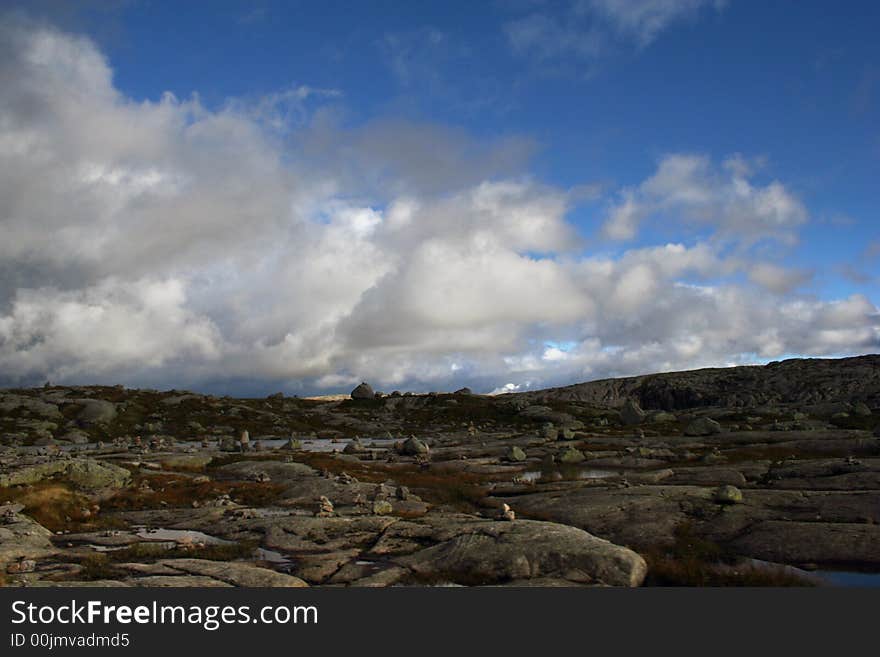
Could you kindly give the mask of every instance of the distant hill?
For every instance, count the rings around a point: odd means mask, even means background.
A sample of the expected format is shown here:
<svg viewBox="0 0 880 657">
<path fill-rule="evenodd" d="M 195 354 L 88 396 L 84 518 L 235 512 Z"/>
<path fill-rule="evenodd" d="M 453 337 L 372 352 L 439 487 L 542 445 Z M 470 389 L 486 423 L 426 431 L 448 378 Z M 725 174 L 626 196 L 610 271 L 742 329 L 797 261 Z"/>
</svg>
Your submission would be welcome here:
<svg viewBox="0 0 880 657">
<path fill-rule="evenodd" d="M 863 402 L 872 408 L 880 408 L 880 355 L 875 354 L 839 359 L 793 359 L 771 363 L 765 366 L 745 366 L 653 374 L 625 378 L 609 379 L 511 395 L 536 403 L 551 401 L 577 401 L 599 406 L 617 407 L 627 399 L 637 400 L 643 408 L 673 410 L 710 406 L 737 407 L 753 407 L 768 404 L 796 404 L 802 406 L 847 402 Z"/>
</svg>

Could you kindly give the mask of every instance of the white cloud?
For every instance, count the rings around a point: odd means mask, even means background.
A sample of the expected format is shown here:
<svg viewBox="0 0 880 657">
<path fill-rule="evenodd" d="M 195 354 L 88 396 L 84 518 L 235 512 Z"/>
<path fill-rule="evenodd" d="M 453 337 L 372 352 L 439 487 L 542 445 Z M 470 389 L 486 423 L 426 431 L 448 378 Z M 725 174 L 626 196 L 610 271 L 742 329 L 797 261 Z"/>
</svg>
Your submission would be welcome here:
<svg viewBox="0 0 880 657">
<path fill-rule="evenodd" d="M 43 370 L 51 362 L 51 374 L 61 378 L 91 377 L 117 373 L 123 368 L 159 368 L 174 360 L 182 359 L 209 362 L 219 358 L 222 347 L 219 333 L 210 321 L 193 313 L 187 308 L 183 284 L 176 280 L 139 280 L 126 282 L 106 278 L 99 285 L 76 291 L 64 292 L 49 288 L 19 291 L 13 301 L 10 313 L 0 317 L 0 360 L 6 368 L 16 371 Z"/>
<path fill-rule="evenodd" d="M 606 19 L 621 33 L 636 40 L 640 46 L 646 46 L 656 39 L 661 32 L 675 22 L 693 18 L 706 8 L 712 8 L 719 12 L 726 6 L 726 0 L 580 0 L 577 7 L 582 11 L 590 11 Z"/>
<path fill-rule="evenodd" d="M 813 274 L 807 271 L 789 269 L 769 263 L 756 263 L 750 266 L 748 273 L 749 277 L 752 281 L 777 294 L 785 294 L 806 283 L 811 279 Z"/>
<path fill-rule="evenodd" d="M 561 11 L 552 11 L 542 8 L 504 23 L 504 32 L 514 52 L 531 57 L 542 65 L 566 66 L 566 60 L 578 62 L 579 67 L 589 72 L 596 62 L 621 46 L 645 48 L 658 38 L 661 33 L 675 24 L 693 20 L 710 10 L 719 12 L 727 5 L 726 0 L 574 0 L 564 4 Z"/>
<path fill-rule="evenodd" d="M 110 65 L 91 42 L 45 27 L 7 24 L 0 28 L 0 365 L 4 382 L 99 381 L 180 386 L 243 380 L 338 389 L 367 379 L 384 388 L 440 388 L 459 384 L 499 391 L 619 374 L 771 358 L 787 353 L 832 354 L 876 349 L 880 343 L 878 308 L 865 296 L 830 302 L 801 297 L 792 291 L 807 281 L 800 272 L 724 249 L 725 242 L 794 241 L 807 209 L 781 182 L 757 183 L 758 163 L 735 157 L 718 166 L 696 155 L 664 158 L 654 175 L 632 189 L 620 191 L 605 228 L 608 237 L 631 239 L 643 223 L 661 215 L 710 231 L 716 238 L 634 247 L 619 255 L 583 255 L 587 243 L 566 218 L 584 192 L 543 185 L 523 173 L 532 146 L 527 139 L 477 140 L 450 128 L 382 120 L 349 128 L 302 104 L 289 117 L 277 104 L 340 98 L 298 86 L 266 100 L 231 101 L 213 110 L 193 98 L 135 102 L 115 89 Z M 734 279 L 744 273 L 776 295 L 766 297 Z"/>
<path fill-rule="evenodd" d="M 739 157 L 733 157 L 717 168 L 707 156 L 689 154 L 671 154 L 659 161 L 656 172 L 636 187 L 623 190 L 614 204 L 609 208 L 603 228 L 604 236 L 616 240 L 628 240 L 637 236 L 639 225 L 652 216 L 660 216 L 664 222 L 709 227 L 720 237 L 735 240 L 748 245 L 769 239 L 791 245 L 797 241 L 796 229 L 807 220 L 807 211 L 802 202 L 779 181 L 771 181 L 762 186 L 753 183 L 754 171 Z"/>
</svg>

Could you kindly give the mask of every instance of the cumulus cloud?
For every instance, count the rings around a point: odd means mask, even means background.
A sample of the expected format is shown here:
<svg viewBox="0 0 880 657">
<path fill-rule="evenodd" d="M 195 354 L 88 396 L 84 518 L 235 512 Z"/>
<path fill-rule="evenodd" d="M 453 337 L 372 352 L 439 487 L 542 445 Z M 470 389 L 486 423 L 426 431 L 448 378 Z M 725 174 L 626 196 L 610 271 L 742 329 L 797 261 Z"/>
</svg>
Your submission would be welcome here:
<svg viewBox="0 0 880 657">
<path fill-rule="evenodd" d="M 754 183 L 755 167 L 737 155 L 717 166 L 706 156 L 690 154 L 670 154 L 660 161 L 654 174 L 635 187 L 621 190 L 618 200 L 609 208 L 603 228 L 604 236 L 614 240 L 629 240 L 637 235 L 640 225 L 649 218 L 657 217 L 666 223 L 676 222 L 699 226 L 709 225 L 723 238 L 736 240 L 748 245 L 767 239 L 793 245 L 797 240 L 797 228 L 807 220 L 807 211 L 803 203 L 779 181 L 774 180 L 762 185 Z"/>
<path fill-rule="evenodd" d="M 564 189 L 541 183 L 526 173 L 533 144 L 527 139 L 478 140 L 452 128 L 384 120 L 348 127 L 321 104 L 342 102 L 340 93 L 297 85 L 264 99 L 233 99 L 216 108 L 203 107 L 197 96 L 136 102 L 115 88 L 111 66 L 92 41 L 45 26 L 6 22 L 0 28 L 0 369 L 4 383 L 103 382 L 203 387 L 244 380 L 296 390 L 339 389 L 367 379 L 380 386 L 425 389 L 467 384 L 484 391 L 520 389 L 610 375 L 775 358 L 790 353 L 821 355 L 867 351 L 880 346 L 879 309 L 865 296 L 826 302 L 797 294 L 807 275 L 725 245 L 768 240 L 791 245 L 808 214 L 802 202 L 781 182 L 756 182 L 757 164 L 737 157 L 717 165 L 705 157 L 683 154 L 666 157 L 647 181 L 614 193 L 604 233 L 620 241 L 638 235 L 646 222 L 660 216 L 700 227 L 704 237 L 635 246 L 621 253 L 591 254 L 592 235 L 583 235 L 569 220 L 570 209 L 585 198 L 584 188 Z M 773 290 L 775 296 L 754 294 L 754 284 Z"/>
<path fill-rule="evenodd" d="M 748 275 L 752 281 L 777 294 L 785 294 L 806 283 L 812 278 L 813 273 L 808 271 L 790 269 L 769 263 L 763 263 L 759 262 L 752 265 L 749 270 Z"/>
</svg>

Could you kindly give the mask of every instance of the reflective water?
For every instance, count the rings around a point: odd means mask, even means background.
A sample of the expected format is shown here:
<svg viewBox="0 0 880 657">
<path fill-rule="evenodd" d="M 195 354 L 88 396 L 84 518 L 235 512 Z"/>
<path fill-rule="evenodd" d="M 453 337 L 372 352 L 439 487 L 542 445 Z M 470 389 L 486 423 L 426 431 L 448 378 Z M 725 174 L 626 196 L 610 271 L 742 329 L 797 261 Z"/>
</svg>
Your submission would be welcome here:
<svg viewBox="0 0 880 657">
<path fill-rule="evenodd" d="M 517 480 L 527 483 L 546 482 L 564 480 L 579 480 L 602 479 L 615 476 L 617 472 L 585 467 L 572 466 L 555 469 L 547 470 L 532 470 L 523 472 L 515 476 Z"/>
<path fill-rule="evenodd" d="M 812 573 L 833 586 L 850 587 L 880 587 L 880 573 L 869 573 L 853 571 L 815 571 Z"/>
<path fill-rule="evenodd" d="M 191 530 L 153 529 L 139 528 L 136 532 L 136 537 L 151 541 L 172 541 L 181 544 L 197 544 L 214 545 L 231 544 L 232 542 L 212 536 L 199 531 Z"/>
<path fill-rule="evenodd" d="M 314 439 L 300 439 L 301 450 L 311 452 L 324 452 L 329 453 L 335 450 L 342 451 L 350 441 L 349 439 L 330 439 L 316 438 Z M 19 446 L 15 449 L 25 453 L 38 453 L 57 450 L 74 453 L 79 452 L 91 452 L 99 449 L 97 442 L 85 444 L 66 444 L 49 447 L 41 446 Z M 361 438 L 361 444 L 365 449 L 376 448 L 388 448 L 395 443 L 397 439 L 379 438 Z M 272 438 L 268 439 L 257 439 L 251 441 L 252 446 L 258 440 L 264 449 L 270 450 L 284 447 L 288 442 L 288 438 Z M 191 447 L 199 445 L 200 441 L 180 441 L 176 445 L 186 447 Z M 110 442 L 99 448 L 105 452 L 119 451 Z M 210 449 L 216 449 L 217 445 L 216 440 L 211 440 Z M 169 449 L 173 452 L 177 450 Z"/>
</svg>

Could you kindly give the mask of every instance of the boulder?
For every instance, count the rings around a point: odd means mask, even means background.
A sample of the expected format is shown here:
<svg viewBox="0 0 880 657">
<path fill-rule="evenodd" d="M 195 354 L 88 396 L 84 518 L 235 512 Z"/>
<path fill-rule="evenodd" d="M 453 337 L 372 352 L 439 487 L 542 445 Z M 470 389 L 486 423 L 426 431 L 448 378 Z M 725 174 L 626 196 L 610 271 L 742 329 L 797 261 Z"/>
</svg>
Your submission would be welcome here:
<svg viewBox="0 0 880 657">
<path fill-rule="evenodd" d="M 372 511 L 374 515 L 390 515 L 393 511 L 393 506 L 389 501 L 385 500 L 375 500 L 372 505 Z"/>
<path fill-rule="evenodd" d="M 0 475 L 0 486 L 10 486 L 32 484 L 54 477 L 64 480 L 83 490 L 91 491 L 122 487 L 129 483 L 131 476 L 128 470 L 111 464 L 91 459 L 72 459 L 68 460 L 52 461 L 25 467 L 5 475 Z"/>
<path fill-rule="evenodd" d="M 371 399 L 375 399 L 375 393 L 371 386 L 365 382 L 361 382 L 350 394 L 351 398 L 355 400 Z"/>
<path fill-rule="evenodd" d="M 531 578 L 558 577 L 569 582 L 633 587 L 641 585 L 647 570 L 645 562 L 637 553 L 594 536 L 580 529 L 555 523 L 526 520 L 511 522 L 494 522 L 490 520 L 467 532 L 398 560 L 426 580 L 438 579 L 464 584 L 495 584 Z"/>
<path fill-rule="evenodd" d="M 693 437 L 707 436 L 721 433 L 722 429 L 720 424 L 716 421 L 710 418 L 702 417 L 693 420 L 688 424 L 684 431 L 685 435 Z"/>
<path fill-rule="evenodd" d="M 627 399 L 620 411 L 620 417 L 621 421 L 624 425 L 631 426 L 641 424 L 645 419 L 645 413 L 636 401 Z"/>
<path fill-rule="evenodd" d="M 872 413 L 869 407 L 863 402 L 856 402 L 853 407 L 852 414 L 861 417 L 870 417 Z"/>
<path fill-rule="evenodd" d="M 508 461 L 515 462 L 521 462 L 526 460 L 527 456 L 524 450 L 517 446 L 510 446 L 507 450 L 505 456 Z"/>
<path fill-rule="evenodd" d="M 0 505 L 0 516 L 5 520 L 0 527 L 0 573 L 6 565 L 18 560 L 29 560 L 38 559 L 52 554 L 57 551 L 51 542 L 52 532 L 25 515 L 21 514 L 22 506 L 17 504 Z"/>
<path fill-rule="evenodd" d="M 348 443 L 343 450 L 343 453 L 348 454 L 356 454 L 361 453 L 365 451 L 365 449 L 359 438 L 360 437 L 356 437 Z"/>
<path fill-rule="evenodd" d="M 726 505 L 733 504 L 738 504 L 743 502 L 743 495 L 739 488 L 732 485 L 722 485 L 715 491 L 714 498 L 717 503 Z"/>
<path fill-rule="evenodd" d="M 90 442 L 89 436 L 84 432 L 77 430 L 73 430 L 68 432 L 67 432 L 58 438 L 58 442 L 67 442 L 73 444 L 86 444 Z"/>
<path fill-rule="evenodd" d="M 108 401 L 92 399 L 86 399 L 77 401 L 82 407 L 76 418 L 82 425 L 105 425 L 110 423 L 116 418 L 117 414 L 116 408 L 114 404 Z"/>
<path fill-rule="evenodd" d="M 584 454 L 579 450 L 572 447 L 564 449 L 558 454 L 557 459 L 558 462 L 566 464 L 574 464 L 579 463 L 585 460 Z"/>
<path fill-rule="evenodd" d="M 424 455 L 428 453 L 429 449 L 428 445 L 414 436 L 410 436 L 402 445 L 402 450 L 404 454 L 412 456 Z"/>
</svg>

